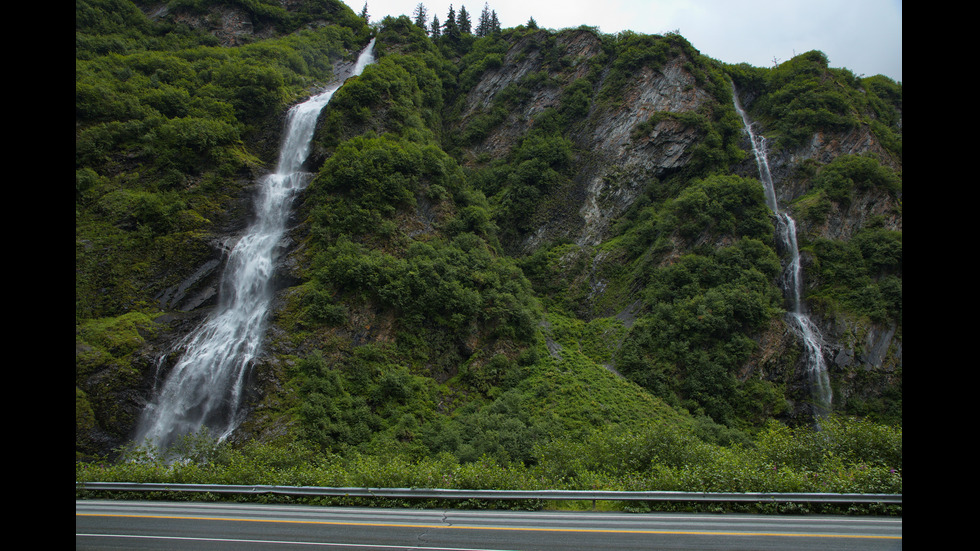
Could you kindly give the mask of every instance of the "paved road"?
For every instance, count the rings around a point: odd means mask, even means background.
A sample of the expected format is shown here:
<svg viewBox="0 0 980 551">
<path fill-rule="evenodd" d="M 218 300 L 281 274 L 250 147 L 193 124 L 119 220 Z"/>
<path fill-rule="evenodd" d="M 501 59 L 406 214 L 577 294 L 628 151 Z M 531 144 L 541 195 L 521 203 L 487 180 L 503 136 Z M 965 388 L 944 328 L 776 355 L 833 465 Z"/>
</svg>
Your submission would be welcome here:
<svg viewBox="0 0 980 551">
<path fill-rule="evenodd" d="M 533 551 L 671 549 L 721 550 L 742 549 L 765 550 L 890 550 L 902 548 L 902 522 L 901 518 L 692 514 L 639 514 L 572 512 L 481 511 L 319 507 L 221 503 L 177 503 L 76 500 L 76 549 L 176 550 L 197 549 L 246 551 L 316 549 L 347 549 L 367 551 L 405 549 L 434 550 L 510 550 Z"/>
</svg>

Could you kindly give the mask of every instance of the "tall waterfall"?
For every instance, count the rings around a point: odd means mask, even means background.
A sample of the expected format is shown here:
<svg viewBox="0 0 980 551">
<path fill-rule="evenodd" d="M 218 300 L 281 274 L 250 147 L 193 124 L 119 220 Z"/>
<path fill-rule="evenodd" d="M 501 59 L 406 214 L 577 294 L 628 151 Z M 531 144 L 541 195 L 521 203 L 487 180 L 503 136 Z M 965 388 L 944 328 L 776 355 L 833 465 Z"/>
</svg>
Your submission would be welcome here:
<svg viewBox="0 0 980 551">
<path fill-rule="evenodd" d="M 742 119 L 744 127 L 750 139 L 768 206 L 775 216 L 777 224 L 777 236 L 780 246 L 790 254 L 790 260 L 781 277 L 781 286 L 790 306 L 787 316 L 790 325 L 804 344 L 806 355 L 806 363 L 813 387 L 813 393 L 815 414 L 818 418 L 830 413 L 832 400 L 832 391 L 822 350 L 823 340 L 819 329 L 811 320 L 807 314 L 802 299 L 802 269 L 797 241 L 795 222 L 789 214 L 779 209 L 767 157 L 765 138 L 753 131 L 752 124 L 740 103 L 733 85 L 733 94 L 735 107 Z"/>
<path fill-rule="evenodd" d="M 271 297 L 271 284 L 279 244 L 284 234 L 293 199 L 309 180 L 311 175 L 302 171 L 319 113 L 341 86 L 341 82 L 289 110 L 276 172 L 261 178 L 255 209 L 255 221 L 229 254 L 219 292 L 219 303 L 213 314 L 179 343 L 173 351 L 183 350 L 183 354 L 144 411 L 136 433 L 136 443 L 147 441 L 165 449 L 178 437 L 206 428 L 220 439 L 228 437 L 240 422 L 240 408 L 246 372 L 259 350 Z M 366 65 L 374 61 L 372 40 L 359 57 L 351 75 L 359 75 Z"/>
</svg>

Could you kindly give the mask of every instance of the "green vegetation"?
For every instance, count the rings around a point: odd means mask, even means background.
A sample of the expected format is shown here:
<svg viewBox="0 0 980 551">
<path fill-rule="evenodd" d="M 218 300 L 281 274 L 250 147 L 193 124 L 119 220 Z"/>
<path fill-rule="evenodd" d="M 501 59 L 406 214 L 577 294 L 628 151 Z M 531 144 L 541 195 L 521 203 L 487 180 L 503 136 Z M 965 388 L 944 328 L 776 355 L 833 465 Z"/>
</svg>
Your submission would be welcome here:
<svg viewBox="0 0 980 551">
<path fill-rule="evenodd" d="M 793 415 L 795 356 L 759 358 L 783 328 L 775 229 L 733 106 L 731 81 L 752 101 L 748 108 L 782 153 L 806 143 L 815 134 L 869 129 L 890 159 L 855 154 L 796 166 L 790 182 L 807 191 L 790 206 L 801 220 L 809 305 L 828 320 L 847 320 L 855 334 L 882 325 L 902 336 L 901 194 L 901 100 L 901 86 L 883 77 L 858 78 L 812 51 L 772 69 L 725 65 L 703 57 L 682 36 L 602 35 L 589 27 L 555 32 L 528 25 L 504 30 L 488 8 L 474 24 L 462 9 L 441 25 L 424 11 L 372 24 L 335 0 L 310 0 L 290 9 L 273 0 L 172 0 L 166 6 L 202 26 L 148 18 L 129 0 L 78 0 L 76 8 L 76 448 L 80 459 L 107 454 L 92 434 L 123 443 L 134 413 L 125 406 L 153 375 L 150 346 L 162 346 L 182 314 L 162 298 L 215 254 L 211 244 L 226 227 L 246 217 L 248 185 L 274 161 L 285 108 L 333 78 L 333 66 L 376 36 L 378 61 L 341 87 L 323 113 L 313 142 L 312 178 L 297 207 L 297 245 L 255 378 L 260 400 L 242 431 L 248 442 L 217 444 L 204 432 L 163 453 L 138 446 L 119 450 L 127 462 L 76 464 L 76 479 L 220 483 L 469 488 L 841 492 L 901 492 L 901 376 L 848 402 L 817 431 Z M 659 74 L 680 67 L 700 93 L 697 109 L 651 112 L 624 132 L 634 147 L 667 128 L 692 138 L 684 165 L 652 175 L 624 170 L 605 173 L 610 194 L 631 185 L 637 196 L 598 246 L 582 246 L 568 235 L 519 253 L 545 222 L 579 211 L 584 175 L 598 160 L 581 139 L 595 121 L 623 109 L 637 73 Z M 227 45 L 208 32 L 218 4 L 242 10 L 261 34 Z M 535 69 L 501 86 L 486 105 L 471 106 L 473 88 L 510 66 L 531 59 Z M 871 196 L 893 207 L 866 216 L 842 238 L 823 231 L 824 225 L 868 204 Z M 574 41 L 596 45 L 595 57 L 572 55 Z M 876 388 L 875 373 L 846 373 L 866 388 Z M 787 506 L 773 509 L 815 512 L 813 507 Z M 514 112 L 535 115 L 511 125 Z"/>
<path fill-rule="evenodd" d="M 154 317 L 161 312 L 155 298 L 191 273 L 211 255 L 210 232 L 226 220 L 246 215 L 234 207 L 250 177 L 275 158 L 281 112 L 315 85 L 331 79 L 333 63 L 366 40 L 368 29 L 363 21 L 337 10 L 343 4 L 328 0 L 307 3 L 308 11 L 286 14 L 276 1 L 231 2 L 248 10 L 258 25 L 284 25 L 295 33 L 273 40 L 255 41 L 237 48 L 221 47 L 213 36 L 181 24 L 149 21 L 133 2 L 121 0 L 80 0 L 76 4 L 76 346 L 82 350 L 113 338 L 114 329 L 132 316 Z M 76 400 L 82 410 L 91 411 L 101 427 L 126 427 L 118 412 L 118 391 L 135 386 L 142 377 L 140 359 L 123 356 L 128 378 L 111 375 L 119 361 L 92 360 L 87 351 L 76 362 Z M 171 2 L 171 8 L 203 13 L 212 2 Z M 335 23 L 318 29 L 299 29 L 313 18 L 324 18 Z M 85 382 L 96 371 L 107 371 L 108 385 Z"/>
<path fill-rule="evenodd" d="M 809 298 L 814 305 L 828 313 L 845 313 L 849 315 L 866 317 L 877 323 L 902 323 L 902 230 L 887 229 L 883 215 L 871 215 L 848 241 L 818 236 L 807 240 L 803 247 L 814 259 L 811 276 L 816 285 Z M 810 193 L 798 201 L 797 209 L 810 224 L 825 224 L 832 210 L 849 209 L 858 198 L 881 197 L 900 198 L 902 191 L 901 176 L 891 169 L 880 164 L 876 158 L 869 156 L 842 155 L 824 166 L 812 177 L 812 187 Z"/>
<path fill-rule="evenodd" d="M 738 419 L 748 420 L 748 416 L 737 410 L 748 406 L 752 401 L 746 396 L 740 396 L 736 374 L 756 350 L 756 343 L 749 337 L 761 329 L 779 310 L 781 298 L 770 282 L 778 275 L 779 265 L 774 252 L 759 241 L 744 238 L 731 247 L 717 249 L 710 254 L 692 254 L 681 258 L 677 263 L 655 272 L 644 299 L 651 307 L 651 313 L 639 320 L 624 343 L 617 362 L 619 369 L 657 395 L 695 412 L 701 411 L 720 423 L 731 425 Z"/>
<path fill-rule="evenodd" d="M 357 27 L 332 26 L 298 32 L 281 39 L 255 42 L 235 49 L 216 46 L 213 36 L 178 25 L 150 22 L 130 1 L 82 0 L 76 7 L 76 315 L 84 317 L 115 316 L 133 308 L 148 308 L 145 298 L 171 283 L 165 274 L 154 273 L 161 259 L 188 266 L 201 261 L 204 234 L 241 191 L 242 179 L 274 157 L 266 142 L 275 148 L 278 114 L 314 85 L 331 79 L 333 63 L 356 45 L 366 31 L 362 20 Z M 242 2 L 252 10 L 275 11 L 270 2 Z M 205 2 L 174 3 L 189 9 L 203 9 Z M 327 1 L 312 4 L 335 5 Z"/>
<path fill-rule="evenodd" d="M 534 490 L 551 489 L 630 491 L 665 490 L 728 492 L 902 493 L 902 431 L 852 419 L 832 418 L 819 434 L 771 423 L 746 445 L 722 446 L 713 445 L 669 426 L 652 426 L 640 431 L 609 430 L 578 440 L 561 439 L 542 444 L 512 442 L 514 449 L 527 449 L 528 464 L 503 461 L 488 453 L 467 462 L 445 452 L 413 461 L 397 455 L 324 454 L 298 446 L 272 446 L 254 442 L 234 448 L 203 436 L 189 437 L 172 450 L 169 458 L 153 458 L 151 449 L 132 449 L 131 461 L 111 466 L 76 463 L 76 480 L 172 483 L 293 485 L 300 486 Z M 640 502 L 617 505 L 632 510 L 721 510 L 808 513 L 901 514 L 901 506 L 846 506 L 790 504 L 710 505 Z M 385 505 L 543 508 L 546 503 L 442 502 L 431 500 L 411 503 L 384 501 Z M 312 498 L 260 496 L 258 500 L 339 505 L 375 505 L 380 501 L 354 498 Z M 477 431 L 485 429 L 480 419 L 467 420 L 465 427 Z M 503 409 L 498 421 L 515 424 L 520 421 Z M 162 492 L 165 499 L 186 499 L 186 495 Z M 482 422 L 494 422 L 492 413 Z M 215 494 L 196 498 L 218 499 Z M 80 495 L 98 495 L 85 490 Z M 492 440 L 479 439 L 484 446 Z"/>
<path fill-rule="evenodd" d="M 618 34 L 614 39 L 608 39 L 604 42 L 605 54 L 611 58 L 610 73 L 599 96 L 601 100 L 612 101 L 619 101 L 629 79 L 642 69 L 662 70 L 668 61 L 679 56 L 693 57 L 697 55 L 692 46 L 682 36 L 672 33 L 665 36 L 653 35 L 643 35 L 629 31 Z"/>
<path fill-rule="evenodd" d="M 829 67 L 826 55 L 819 51 L 811 51 L 799 55 L 769 70 L 753 68 L 743 65 L 729 69 L 733 79 L 743 93 L 758 96 L 751 108 L 753 115 L 762 120 L 775 136 L 779 147 L 794 148 L 804 145 L 817 132 L 846 131 L 867 123 L 890 152 L 901 158 L 901 128 L 902 92 L 901 85 L 881 75 L 860 79 L 847 69 Z"/>
<path fill-rule="evenodd" d="M 536 120 L 531 131 L 516 144 L 507 158 L 498 161 L 474 176 L 475 185 L 485 193 L 494 206 L 494 220 L 500 229 L 500 238 L 506 242 L 513 242 L 540 225 L 547 214 L 540 208 L 543 201 L 555 190 L 571 180 L 573 168 L 572 142 L 560 132 L 556 119 L 561 118 L 554 110 L 543 112 Z"/>
</svg>

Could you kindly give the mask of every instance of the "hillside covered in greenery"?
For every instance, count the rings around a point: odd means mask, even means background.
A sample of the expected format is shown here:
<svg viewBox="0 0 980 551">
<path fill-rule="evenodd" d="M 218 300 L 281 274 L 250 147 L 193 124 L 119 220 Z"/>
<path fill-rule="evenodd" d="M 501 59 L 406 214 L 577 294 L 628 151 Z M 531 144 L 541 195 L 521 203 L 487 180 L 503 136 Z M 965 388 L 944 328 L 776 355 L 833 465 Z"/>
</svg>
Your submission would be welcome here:
<svg viewBox="0 0 980 551">
<path fill-rule="evenodd" d="M 489 7 L 471 23 L 456 16 L 373 20 L 335 0 L 288 3 L 264 0 L 76 0 L 76 478 L 352 486 L 658 489 L 741 491 L 852 491 L 902 493 L 902 85 L 882 76 L 860 77 L 829 65 L 821 51 L 807 52 L 770 69 L 726 64 L 706 57 L 680 35 L 603 34 L 589 27 L 548 31 L 534 22 L 502 29 Z M 172 452 L 191 459 L 177 465 L 129 441 L 137 418 L 167 364 L 157 360 L 215 305 L 222 252 L 247 223 L 255 180 L 274 166 L 286 109 L 329 82 L 375 36 L 377 61 L 342 86 L 321 115 L 308 166 L 313 175 L 296 208 L 264 350 L 250 372 L 248 416 L 231 440 L 217 443 L 200 434 Z M 734 91 L 768 141 L 779 201 L 797 220 L 807 305 L 824 334 L 834 399 L 832 416 L 815 420 L 801 345 L 784 320 L 786 306 L 779 282 L 786 261 L 733 97 Z M 91 460 L 121 456 L 140 461 L 109 466 Z"/>
</svg>

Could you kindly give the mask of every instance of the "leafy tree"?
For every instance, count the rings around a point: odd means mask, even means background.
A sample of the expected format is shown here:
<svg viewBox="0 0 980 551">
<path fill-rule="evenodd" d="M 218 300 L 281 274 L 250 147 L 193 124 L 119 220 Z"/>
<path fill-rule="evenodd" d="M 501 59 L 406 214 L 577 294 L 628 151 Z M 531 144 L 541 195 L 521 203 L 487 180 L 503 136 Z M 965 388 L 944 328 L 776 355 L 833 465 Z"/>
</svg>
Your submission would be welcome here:
<svg viewBox="0 0 980 551">
<path fill-rule="evenodd" d="M 902 322 L 902 232 L 870 227 L 862 229 L 849 242 L 822 238 L 814 241 L 809 248 L 813 252 L 816 262 L 810 274 L 818 284 L 809 298 L 821 308 L 830 311 L 843 311 L 865 316 L 877 322 L 888 321 Z"/>
<path fill-rule="evenodd" d="M 847 69 L 831 69 L 826 54 L 816 50 L 801 54 L 779 65 L 768 72 L 763 94 L 754 102 L 752 109 L 770 123 L 773 131 L 778 133 L 782 147 L 799 147 L 817 131 L 839 131 L 854 128 L 867 110 L 865 106 L 867 102 L 865 91 L 860 89 L 858 80 Z"/>
<path fill-rule="evenodd" d="M 737 422 L 743 399 L 735 374 L 754 351 L 756 345 L 750 336 L 766 324 L 780 309 L 782 297 L 774 282 L 781 269 L 775 251 L 761 240 L 742 237 L 731 246 L 684 255 L 674 263 L 654 271 L 644 290 L 645 302 L 649 305 L 650 314 L 639 319 L 624 341 L 616 363 L 621 372 L 665 399 L 694 411 L 702 411 L 716 422 L 729 425 Z"/>
<path fill-rule="evenodd" d="M 825 166 L 821 168 L 814 180 L 814 188 L 823 191 L 830 200 L 847 206 L 856 195 L 877 189 L 894 196 L 901 192 L 901 179 L 892 169 L 879 163 L 875 157 L 853 155 L 843 155 L 836 158 Z"/>
</svg>

